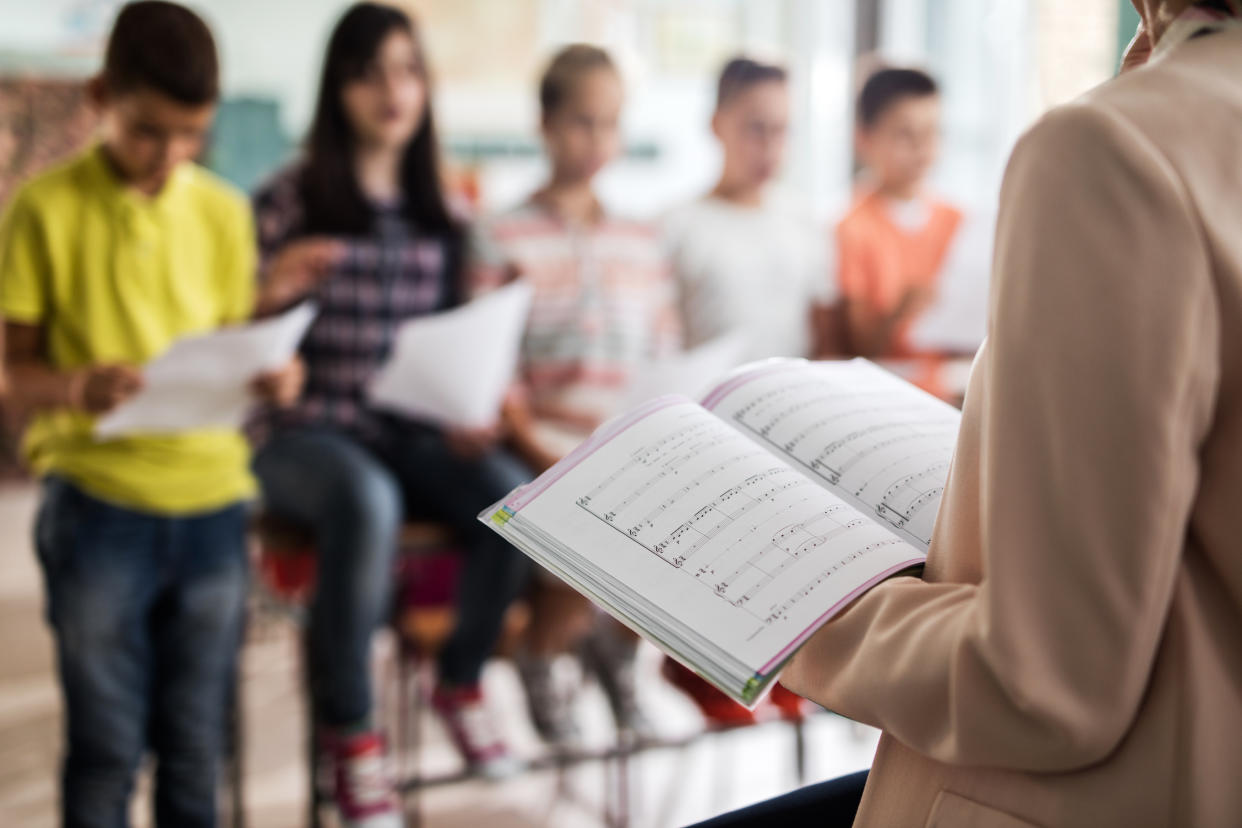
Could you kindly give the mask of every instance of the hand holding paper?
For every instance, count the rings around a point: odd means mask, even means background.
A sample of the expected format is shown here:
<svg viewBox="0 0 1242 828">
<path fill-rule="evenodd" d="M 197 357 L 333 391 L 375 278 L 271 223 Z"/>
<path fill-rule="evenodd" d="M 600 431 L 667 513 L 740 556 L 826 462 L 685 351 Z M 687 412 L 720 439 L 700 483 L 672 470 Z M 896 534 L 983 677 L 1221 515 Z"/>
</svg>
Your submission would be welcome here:
<svg viewBox="0 0 1242 828">
<path fill-rule="evenodd" d="M 240 426 L 252 402 L 250 386 L 257 375 L 280 367 L 291 359 L 316 313 L 315 307 L 308 302 L 272 319 L 178 340 L 167 351 L 144 368 L 142 390 L 96 422 L 95 433 L 100 438 L 112 438 L 135 433 L 173 433 L 202 428 L 234 428 Z"/>
<path fill-rule="evenodd" d="M 497 290 L 462 307 L 436 315 L 409 320 L 398 331 L 389 361 L 371 382 L 368 397 L 375 406 L 407 416 L 457 428 L 484 428 L 494 425 L 517 366 L 520 345 L 532 296 L 532 288 L 520 281 Z"/>
</svg>

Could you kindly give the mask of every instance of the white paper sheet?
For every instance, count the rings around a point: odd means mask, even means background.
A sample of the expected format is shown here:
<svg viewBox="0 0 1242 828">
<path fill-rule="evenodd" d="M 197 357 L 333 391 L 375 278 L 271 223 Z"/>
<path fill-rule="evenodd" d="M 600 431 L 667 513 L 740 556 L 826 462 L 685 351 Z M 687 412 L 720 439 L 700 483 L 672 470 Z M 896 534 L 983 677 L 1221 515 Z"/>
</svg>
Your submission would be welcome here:
<svg viewBox="0 0 1242 828">
<path fill-rule="evenodd" d="M 254 323 L 181 339 L 143 369 L 144 387 L 138 394 L 97 421 L 94 431 L 97 437 L 104 439 L 139 433 L 174 433 L 203 428 L 235 428 L 240 426 L 253 402 L 249 387 L 254 378 L 262 372 L 278 368 L 291 359 L 318 311 L 312 303 L 304 303 L 277 317 Z"/>
<path fill-rule="evenodd" d="M 453 310 L 408 321 L 398 331 L 389 361 L 376 375 L 369 386 L 369 400 L 377 407 L 422 420 L 453 427 L 487 427 L 495 421 L 515 371 L 533 291 L 528 284 L 516 282 Z"/>
<path fill-rule="evenodd" d="M 946 257 L 935 301 L 914 323 L 909 334 L 910 343 L 917 350 L 974 354 L 986 335 L 988 300 L 992 244 L 995 222 L 994 214 L 965 217 Z"/>
<path fill-rule="evenodd" d="M 683 352 L 650 362 L 638 370 L 625 392 L 617 411 L 621 413 L 632 409 L 654 398 L 670 394 L 680 394 L 696 398 L 721 376 L 740 365 L 746 350 L 746 338 L 740 334 L 727 334 Z"/>
</svg>

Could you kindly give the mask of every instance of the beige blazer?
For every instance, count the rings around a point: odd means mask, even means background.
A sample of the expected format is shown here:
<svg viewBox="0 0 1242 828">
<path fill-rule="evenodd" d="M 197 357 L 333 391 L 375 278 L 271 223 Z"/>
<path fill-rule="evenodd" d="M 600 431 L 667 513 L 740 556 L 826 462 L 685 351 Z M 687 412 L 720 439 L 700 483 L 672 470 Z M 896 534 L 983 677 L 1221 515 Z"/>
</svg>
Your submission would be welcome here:
<svg viewBox="0 0 1242 828">
<path fill-rule="evenodd" d="M 784 683 L 830 709 L 884 729 L 857 826 L 997 826 L 1242 826 L 1242 32 L 1236 30 L 1184 42 L 1158 61 L 1048 115 L 1019 141 L 1001 195 L 989 341 L 976 363 L 966 398 L 958 448 L 923 579 L 897 578 L 874 589 L 818 633 L 789 666 Z"/>
</svg>

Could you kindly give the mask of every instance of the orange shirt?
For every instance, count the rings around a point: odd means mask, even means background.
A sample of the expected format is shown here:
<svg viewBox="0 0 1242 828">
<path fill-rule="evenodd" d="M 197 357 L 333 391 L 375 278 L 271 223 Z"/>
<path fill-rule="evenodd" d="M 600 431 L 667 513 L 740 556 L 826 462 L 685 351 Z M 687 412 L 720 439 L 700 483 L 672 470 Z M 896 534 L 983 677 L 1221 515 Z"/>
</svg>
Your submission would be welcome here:
<svg viewBox="0 0 1242 828">
<path fill-rule="evenodd" d="M 911 287 L 934 286 L 939 277 L 946 254 L 962 219 L 962 213 L 950 205 L 935 201 L 923 203 L 925 214 L 918 226 L 906 227 L 894 220 L 893 209 L 882 195 L 871 192 L 861 197 L 838 225 L 839 285 L 842 298 L 848 301 L 862 302 L 875 311 L 888 314 L 896 309 L 906 291 Z M 910 349 L 906 342 L 910 319 L 897 333 L 895 353 L 888 356 L 908 355 Z"/>
</svg>

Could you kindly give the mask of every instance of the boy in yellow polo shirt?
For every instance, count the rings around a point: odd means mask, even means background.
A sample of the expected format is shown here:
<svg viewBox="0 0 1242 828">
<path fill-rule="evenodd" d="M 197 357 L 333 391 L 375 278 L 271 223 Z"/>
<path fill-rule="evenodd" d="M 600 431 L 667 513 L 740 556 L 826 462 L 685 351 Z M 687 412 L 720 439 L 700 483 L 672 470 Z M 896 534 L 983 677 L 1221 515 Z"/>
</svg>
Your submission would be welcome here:
<svg viewBox="0 0 1242 828">
<path fill-rule="evenodd" d="M 214 113 L 218 87 L 217 57 L 210 31 L 195 14 L 169 2 L 135 2 L 122 8 L 109 40 L 103 72 L 89 87 L 103 118 L 100 144 L 30 182 L 17 193 L 0 222 L 0 315 L 3 319 L 10 403 L 33 418 L 23 441 L 26 459 L 43 480 L 43 499 L 34 535 L 46 582 L 67 720 L 62 799 L 65 826 L 124 826 L 135 771 L 148 748 L 157 758 L 155 812 L 159 826 L 212 826 L 227 698 L 235 670 L 246 584 L 245 502 L 254 492 L 244 439 L 232 429 L 98 441 L 92 434 L 94 420 L 142 387 L 142 365 L 180 337 L 247 320 L 252 310 L 255 247 L 248 205 L 242 195 L 193 164 Z M 259 393 L 281 403 L 300 393 L 300 370 L 292 366 L 257 380 Z"/>
</svg>

